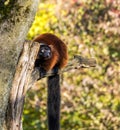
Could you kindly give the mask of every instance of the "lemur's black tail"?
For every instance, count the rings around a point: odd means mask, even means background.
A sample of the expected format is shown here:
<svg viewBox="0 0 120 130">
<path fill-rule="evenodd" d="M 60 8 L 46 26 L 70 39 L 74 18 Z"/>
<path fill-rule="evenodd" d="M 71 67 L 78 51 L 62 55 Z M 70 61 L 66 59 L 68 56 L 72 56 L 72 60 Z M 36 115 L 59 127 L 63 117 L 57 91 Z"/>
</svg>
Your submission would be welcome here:
<svg viewBox="0 0 120 130">
<path fill-rule="evenodd" d="M 60 77 L 59 75 L 56 75 L 48 77 L 48 99 L 47 103 L 48 107 L 48 130 L 60 130 L 60 97 L 61 99 L 60 94 Z"/>
</svg>

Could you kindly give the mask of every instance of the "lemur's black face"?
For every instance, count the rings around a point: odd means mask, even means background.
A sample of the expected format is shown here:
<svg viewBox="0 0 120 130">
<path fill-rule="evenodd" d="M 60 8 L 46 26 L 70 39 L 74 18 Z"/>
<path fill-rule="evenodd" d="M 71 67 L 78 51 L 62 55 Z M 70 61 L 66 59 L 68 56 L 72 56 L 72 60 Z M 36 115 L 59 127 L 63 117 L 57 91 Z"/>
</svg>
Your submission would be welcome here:
<svg viewBox="0 0 120 130">
<path fill-rule="evenodd" d="M 47 45 L 42 45 L 41 44 L 40 49 L 38 56 L 40 59 L 46 60 L 51 58 L 52 56 L 51 48 Z"/>
</svg>

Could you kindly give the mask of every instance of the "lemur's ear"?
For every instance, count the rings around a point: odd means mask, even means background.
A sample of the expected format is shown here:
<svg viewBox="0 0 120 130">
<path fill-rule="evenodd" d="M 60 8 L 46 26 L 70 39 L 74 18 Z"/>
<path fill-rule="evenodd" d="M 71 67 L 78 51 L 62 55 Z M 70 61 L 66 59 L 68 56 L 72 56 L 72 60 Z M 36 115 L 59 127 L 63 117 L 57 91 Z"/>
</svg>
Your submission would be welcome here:
<svg viewBox="0 0 120 130">
<path fill-rule="evenodd" d="M 49 46 L 52 50 L 54 47 L 53 45 L 49 45 Z"/>
</svg>

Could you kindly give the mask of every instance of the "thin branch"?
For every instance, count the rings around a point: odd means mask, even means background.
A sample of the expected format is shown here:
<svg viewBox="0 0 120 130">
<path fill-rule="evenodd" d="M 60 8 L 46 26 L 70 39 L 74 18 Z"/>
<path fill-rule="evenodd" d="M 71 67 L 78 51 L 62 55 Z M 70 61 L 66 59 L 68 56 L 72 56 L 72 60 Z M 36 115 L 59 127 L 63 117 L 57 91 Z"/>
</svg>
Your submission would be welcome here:
<svg viewBox="0 0 120 130">
<path fill-rule="evenodd" d="M 81 56 L 77 55 L 75 55 L 73 59 L 69 61 L 69 62 L 65 68 L 61 70 L 60 70 L 56 73 L 57 72 L 53 69 L 47 72 L 43 75 L 44 74 L 40 74 L 43 72 L 40 72 L 39 68 L 35 68 L 32 74 L 33 80 L 37 80 L 47 77 L 52 76 L 57 74 L 61 74 L 65 72 L 67 72 L 74 69 L 86 68 L 95 67 L 96 65 L 96 60 L 93 58 L 85 58 Z"/>
</svg>

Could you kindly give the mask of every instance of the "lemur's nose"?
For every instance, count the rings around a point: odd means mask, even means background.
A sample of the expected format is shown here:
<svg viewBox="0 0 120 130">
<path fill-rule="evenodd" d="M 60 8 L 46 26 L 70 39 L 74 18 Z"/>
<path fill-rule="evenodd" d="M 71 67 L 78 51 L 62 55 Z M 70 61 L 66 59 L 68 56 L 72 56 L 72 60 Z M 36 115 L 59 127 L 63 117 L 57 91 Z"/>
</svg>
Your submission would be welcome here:
<svg viewBox="0 0 120 130">
<path fill-rule="evenodd" d="M 44 55 L 45 58 L 48 58 L 50 56 L 48 52 L 45 52 Z"/>
</svg>

